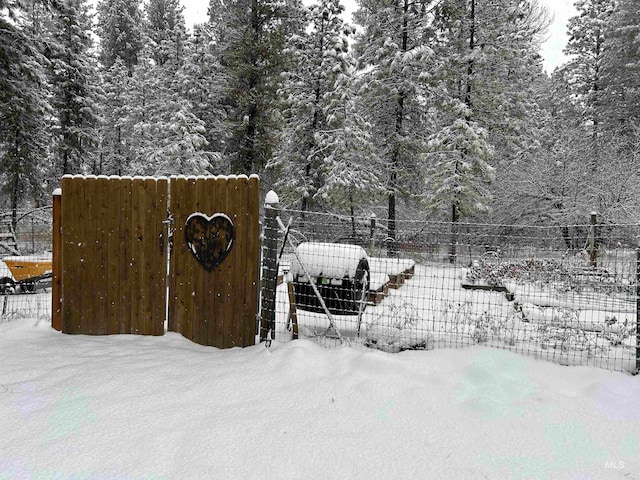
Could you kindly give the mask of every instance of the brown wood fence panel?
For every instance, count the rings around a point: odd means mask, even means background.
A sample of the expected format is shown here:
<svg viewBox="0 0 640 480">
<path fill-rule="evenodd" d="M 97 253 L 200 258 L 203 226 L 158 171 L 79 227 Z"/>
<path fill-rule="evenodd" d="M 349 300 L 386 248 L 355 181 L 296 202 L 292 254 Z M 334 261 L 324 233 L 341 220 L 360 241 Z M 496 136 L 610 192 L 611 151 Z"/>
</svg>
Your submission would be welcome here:
<svg viewBox="0 0 640 480">
<path fill-rule="evenodd" d="M 97 335 L 113 333 L 133 333 L 149 335 L 161 335 L 164 331 L 165 305 L 165 279 L 166 267 L 163 243 L 166 216 L 167 194 L 167 179 L 84 177 L 65 176 L 62 181 L 61 223 L 62 332 Z"/>
<path fill-rule="evenodd" d="M 257 309 L 258 255 L 259 220 L 258 216 L 259 186 L 257 177 L 192 177 L 188 178 L 172 177 L 170 181 L 170 209 L 174 223 L 169 284 L 169 330 L 178 332 L 197 343 L 223 348 L 254 345 L 255 314 Z M 226 214 L 234 224 L 235 237 L 233 246 L 222 263 L 208 271 L 199 263 L 188 247 L 185 238 L 184 226 L 189 216 L 194 213 L 201 213 L 208 217 L 218 214 Z"/>
</svg>

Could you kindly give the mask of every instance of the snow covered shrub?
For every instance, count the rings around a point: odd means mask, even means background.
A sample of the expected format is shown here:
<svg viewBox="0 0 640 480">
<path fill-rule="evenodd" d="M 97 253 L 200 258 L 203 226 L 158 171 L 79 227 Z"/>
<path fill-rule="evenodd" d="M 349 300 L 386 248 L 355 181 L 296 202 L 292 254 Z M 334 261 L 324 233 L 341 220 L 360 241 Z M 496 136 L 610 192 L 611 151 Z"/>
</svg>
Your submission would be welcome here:
<svg viewBox="0 0 640 480">
<path fill-rule="evenodd" d="M 518 312 L 514 311 L 505 316 L 499 315 L 492 315 L 487 312 L 477 315 L 470 316 L 469 322 L 471 328 L 471 337 L 475 343 L 485 343 L 490 339 L 494 339 L 503 341 L 509 346 L 515 346 L 517 342 L 517 325 L 521 320 Z"/>
<path fill-rule="evenodd" d="M 635 324 L 626 319 L 621 323 L 618 322 L 615 316 L 613 317 L 607 317 L 605 322 L 607 327 L 604 333 L 604 338 L 606 338 L 612 346 L 620 346 L 630 337 L 636 334 L 636 328 Z"/>
<path fill-rule="evenodd" d="M 483 312 L 482 314 L 475 317 L 472 323 L 473 327 L 472 337 L 475 343 L 484 343 L 487 341 L 489 333 L 489 329 L 491 325 L 491 320 L 486 312 Z"/>
<path fill-rule="evenodd" d="M 415 306 L 405 302 L 400 304 L 389 302 L 375 318 L 374 320 L 367 324 L 364 341 L 367 346 L 394 353 L 405 350 L 429 350 L 434 348 L 433 334 L 426 329 L 426 325 Z"/>
<path fill-rule="evenodd" d="M 528 283 L 543 287 L 553 286 L 555 291 L 580 293 L 586 290 L 596 293 L 634 295 L 633 285 L 618 275 L 614 275 L 602 268 L 586 266 L 581 262 L 570 257 L 561 261 L 550 259 L 530 259 L 519 261 L 493 263 L 480 259 L 473 262 L 465 272 L 465 279 L 471 283 L 478 283 L 483 282 L 491 286 L 505 286 L 505 282 L 513 282 L 521 284 Z"/>
<path fill-rule="evenodd" d="M 577 352 L 586 353 L 587 357 L 592 357 L 605 354 L 609 350 L 607 346 L 598 341 L 600 337 L 596 333 L 573 327 L 561 327 L 549 325 L 538 325 L 538 332 L 540 335 L 540 345 L 543 350 L 554 349 L 562 353 Z"/>
</svg>

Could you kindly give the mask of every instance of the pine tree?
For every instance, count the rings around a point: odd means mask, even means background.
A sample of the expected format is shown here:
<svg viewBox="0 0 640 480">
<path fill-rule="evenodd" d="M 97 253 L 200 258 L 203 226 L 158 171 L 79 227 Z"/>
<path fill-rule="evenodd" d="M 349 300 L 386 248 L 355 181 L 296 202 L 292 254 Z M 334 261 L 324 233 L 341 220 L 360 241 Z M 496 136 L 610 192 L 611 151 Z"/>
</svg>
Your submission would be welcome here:
<svg viewBox="0 0 640 480">
<path fill-rule="evenodd" d="M 637 1 L 629 0 L 617 0 L 615 10 L 611 17 L 607 33 L 603 63 L 602 74 L 604 86 L 603 98 L 601 106 L 609 131 L 621 133 L 630 137 L 632 145 L 635 128 L 640 120 L 640 88 L 637 83 L 640 75 L 640 9 Z"/>
<path fill-rule="evenodd" d="M 42 187 L 44 166 L 43 159 L 47 158 L 48 134 L 51 109 L 47 101 L 48 95 L 48 87 L 45 71 L 46 59 L 42 54 L 42 46 L 37 37 L 34 26 L 24 23 L 20 16 L 20 4 L 16 4 L 0 1 L 0 169 L 2 188 L 8 195 L 14 229 L 17 223 L 17 211 L 21 203 L 27 196 L 38 197 Z"/>
<path fill-rule="evenodd" d="M 156 65 L 163 65 L 169 61 L 177 65 L 183 61 L 184 47 L 187 35 L 183 13 L 184 7 L 181 6 L 179 0 L 150 0 L 145 7 L 145 29 L 152 53 L 152 58 Z"/>
<path fill-rule="evenodd" d="M 97 32 L 100 39 L 100 59 L 103 67 L 106 71 L 113 66 L 119 58 L 123 61 L 130 75 L 138 61 L 138 55 L 143 46 L 142 15 L 140 7 L 140 0 L 99 0 L 97 7 L 98 22 L 97 27 Z"/>
<path fill-rule="evenodd" d="M 603 72 L 603 60 L 606 48 L 606 32 L 613 10 L 615 0 L 577 0 L 574 5 L 578 14 L 569 20 L 568 29 L 569 38 L 565 53 L 570 56 L 570 61 L 562 67 L 565 71 L 564 75 L 569 82 L 572 93 L 583 109 L 583 123 L 591 128 L 593 140 L 597 140 L 602 121 L 602 109 L 603 105 L 602 92 L 604 87 Z"/>
<path fill-rule="evenodd" d="M 239 173 L 250 173 L 261 170 L 268 163 L 276 146 L 281 123 L 280 112 L 280 101 L 277 92 L 282 82 L 281 75 L 288 67 L 288 57 L 283 51 L 286 40 L 292 36 L 300 33 L 303 27 L 302 5 L 299 0 L 232 0 L 227 6 L 224 16 L 217 13 L 215 4 L 210 9 L 210 17 L 219 21 L 217 37 L 221 39 L 221 64 L 225 78 L 224 97 L 224 107 L 227 113 L 225 121 L 229 133 L 225 154 L 229 159 L 233 171 Z"/>
<path fill-rule="evenodd" d="M 276 184 L 284 200 L 293 203 L 301 202 L 300 209 L 305 212 L 314 201 L 317 191 L 327 181 L 323 176 L 323 165 L 327 156 L 333 153 L 317 141 L 329 128 L 326 109 L 338 86 L 338 77 L 346 72 L 352 62 L 348 54 L 348 37 L 354 30 L 340 18 L 345 9 L 340 2 L 335 0 L 322 0 L 309 6 L 308 15 L 310 26 L 288 41 L 288 50 L 292 57 L 292 68 L 286 75 L 284 84 L 278 94 L 285 99 L 284 122 L 281 144 L 268 166 L 277 171 L 280 179 Z"/>
<path fill-rule="evenodd" d="M 85 0 L 64 0 L 61 11 L 55 15 L 52 25 L 51 40 L 48 56 L 50 60 L 49 69 L 53 92 L 52 103 L 57 121 L 54 128 L 55 140 L 56 165 L 55 169 L 56 175 L 85 172 L 87 166 L 93 165 L 97 142 L 97 129 L 99 121 L 97 100 L 98 92 L 96 82 L 96 68 L 94 60 L 91 56 L 91 25 Z"/>
<path fill-rule="evenodd" d="M 104 93 L 104 99 L 100 109 L 103 122 L 100 129 L 99 138 L 100 143 L 98 159 L 92 170 L 93 174 L 114 175 L 129 175 L 132 158 L 131 151 L 133 126 L 130 121 L 129 94 L 131 79 L 125 62 L 118 57 L 114 64 L 102 74 L 102 80 L 101 87 Z"/>
<path fill-rule="evenodd" d="M 360 92 L 363 84 L 354 65 L 336 78 L 335 88 L 326 94 L 327 103 L 324 112 L 328 127 L 316 134 L 316 141 L 325 158 L 320 171 L 325 183 L 317 190 L 316 197 L 323 200 L 327 205 L 348 210 L 352 218 L 353 234 L 355 239 L 355 207 L 383 199 L 386 191 L 379 174 L 380 166 L 372 136 L 372 128 L 362 115 L 363 108 Z"/>
<path fill-rule="evenodd" d="M 215 29 L 211 23 L 194 26 L 194 35 L 187 40 L 186 47 L 185 60 L 178 74 L 178 81 L 186 99 L 192 104 L 192 110 L 195 116 L 203 121 L 205 130 L 204 135 L 208 145 L 209 164 L 217 172 L 230 172 L 230 167 L 223 159 L 223 153 L 226 149 L 228 134 L 225 125 L 226 113 L 224 109 L 224 96 L 223 92 L 226 84 L 226 78 L 222 75 L 220 44 L 219 39 L 215 35 Z"/>
<path fill-rule="evenodd" d="M 191 104 L 186 98 L 182 68 L 184 61 L 185 26 L 181 8 L 177 1 L 151 0 L 146 8 L 145 25 L 147 44 L 140 52 L 138 64 L 134 69 L 128 93 L 128 122 L 131 126 L 131 169 L 133 174 L 156 175 L 181 174 L 202 174 L 209 163 L 201 150 L 206 144 L 203 122 L 194 115 Z"/>
<path fill-rule="evenodd" d="M 140 60 L 134 71 L 128 92 L 128 111 L 127 120 L 133 132 L 131 139 L 131 172 L 138 175 L 203 174 L 208 165 L 208 161 L 202 150 L 206 143 L 204 136 L 204 123 L 193 114 L 191 104 L 185 99 L 182 91 L 178 88 L 179 82 L 175 81 L 176 71 L 169 62 L 159 65 L 153 61 L 151 51 L 144 49 L 140 55 Z"/>
<path fill-rule="evenodd" d="M 399 0 L 363 0 L 354 15 L 355 22 L 362 27 L 354 47 L 366 84 L 364 93 L 368 120 L 372 123 L 377 155 L 381 162 L 380 175 L 387 191 L 389 252 L 392 256 L 396 251 L 397 200 L 399 196 L 410 197 L 422 193 L 423 171 L 418 159 L 425 150 L 427 138 L 432 128 L 425 113 L 425 104 L 430 97 L 425 80 L 433 66 L 433 56 L 429 45 L 432 40 L 432 33 L 428 23 L 433 2 L 425 0 L 421 1 Z"/>
</svg>

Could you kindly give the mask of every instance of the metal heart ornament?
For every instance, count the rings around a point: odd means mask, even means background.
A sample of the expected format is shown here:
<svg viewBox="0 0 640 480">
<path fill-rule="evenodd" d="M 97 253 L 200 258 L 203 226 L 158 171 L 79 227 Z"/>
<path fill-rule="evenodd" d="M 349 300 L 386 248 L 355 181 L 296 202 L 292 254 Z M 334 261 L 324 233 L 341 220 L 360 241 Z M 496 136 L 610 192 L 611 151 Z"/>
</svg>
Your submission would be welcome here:
<svg viewBox="0 0 640 480">
<path fill-rule="evenodd" d="M 188 218 L 184 227 L 186 245 L 189 249 L 197 261 L 209 272 L 220 265 L 229 254 L 235 242 L 235 228 L 231 219 L 226 215 L 218 212 L 210 217 L 201 213 L 193 213 Z"/>
</svg>

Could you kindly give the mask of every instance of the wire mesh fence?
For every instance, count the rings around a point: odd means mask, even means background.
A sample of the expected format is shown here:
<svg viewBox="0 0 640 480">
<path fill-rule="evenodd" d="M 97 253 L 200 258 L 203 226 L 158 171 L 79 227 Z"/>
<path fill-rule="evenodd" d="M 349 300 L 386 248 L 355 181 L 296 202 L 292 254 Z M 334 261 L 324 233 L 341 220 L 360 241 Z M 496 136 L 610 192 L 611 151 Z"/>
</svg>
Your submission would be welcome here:
<svg viewBox="0 0 640 480">
<path fill-rule="evenodd" d="M 14 215 L 10 213 L 0 214 L 0 323 L 16 318 L 32 317 L 37 318 L 51 318 L 51 276 L 52 220 L 50 206 L 26 211 L 19 211 Z"/>
<path fill-rule="evenodd" d="M 273 312 L 263 306 L 262 319 L 272 319 L 270 335 L 281 343 L 301 336 L 329 346 L 347 343 L 362 348 L 375 348 L 390 352 L 475 345 L 504 348 L 569 365 L 590 365 L 617 371 L 634 372 L 640 363 L 638 324 L 638 225 L 601 225 L 593 218 L 584 225 L 536 227 L 398 220 L 394 226 L 373 217 L 348 217 L 288 210 L 279 212 L 279 227 L 264 229 L 264 242 L 277 243 L 277 257 L 270 270 L 263 267 L 263 277 L 278 277 Z"/>
</svg>

